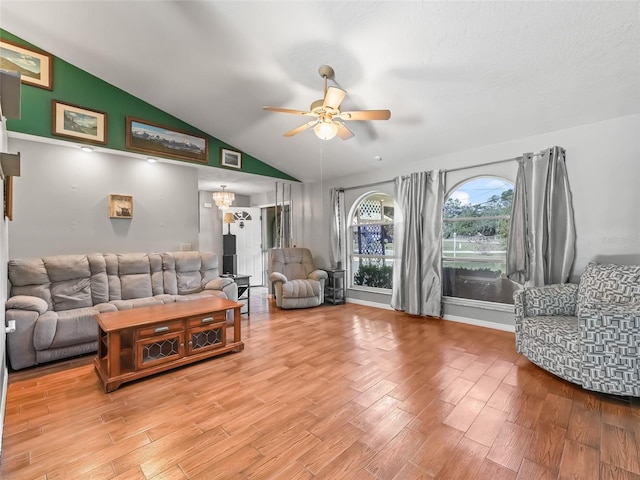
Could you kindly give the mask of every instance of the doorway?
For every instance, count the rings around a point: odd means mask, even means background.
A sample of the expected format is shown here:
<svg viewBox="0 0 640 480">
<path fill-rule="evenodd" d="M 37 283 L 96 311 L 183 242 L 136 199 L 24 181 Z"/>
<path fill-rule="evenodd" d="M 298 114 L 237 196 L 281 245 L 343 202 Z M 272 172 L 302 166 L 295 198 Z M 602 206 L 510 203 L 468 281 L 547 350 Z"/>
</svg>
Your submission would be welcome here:
<svg viewBox="0 0 640 480">
<path fill-rule="evenodd" d="M 226 211 L 234 214 L 235 223 L 222 225 L 224 234 L 230 233 L 235 236 L 236 242 L 237 267 L 236 274 L 251 275 L 250 286 L 263 286 L 263 278 L 262 231 L 261 213 L 260 208 L 250 207 L 230 207 Z"/>
</svg>

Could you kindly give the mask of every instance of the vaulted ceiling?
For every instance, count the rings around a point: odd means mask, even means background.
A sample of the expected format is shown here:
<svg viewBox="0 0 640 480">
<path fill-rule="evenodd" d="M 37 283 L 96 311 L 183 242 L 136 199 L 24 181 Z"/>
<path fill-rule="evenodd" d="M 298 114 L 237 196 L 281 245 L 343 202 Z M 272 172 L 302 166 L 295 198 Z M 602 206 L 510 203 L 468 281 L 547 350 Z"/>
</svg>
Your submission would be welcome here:
<svg viewBox="0 0 640 480">
<path fill-rule="evenodd" d="M 212 135 L 305 182 L 311 182 L 533 135 L 640 112 L 640 3 L 636 1 L 537 2 L 323 1 L 53 1 L 1 0 L 0 27 L 162 109 Z M 321 141 L 309 130 L 287 139 L 282 134 L 308 121 L 307 117 L 262 111 L 264 105 L 304 110 L 322 95 L 323 84 L 317 68 L 326 63 L 335 69 L 334 83 L 348 92 L 342 110 L 391 109 L 390 121 L 348 122 L 354 139 Z M 201 172 L 201 188 L 216 188 L 221 179 L 233 184 L 237 177 L 209 168 Z"/>
</svg>

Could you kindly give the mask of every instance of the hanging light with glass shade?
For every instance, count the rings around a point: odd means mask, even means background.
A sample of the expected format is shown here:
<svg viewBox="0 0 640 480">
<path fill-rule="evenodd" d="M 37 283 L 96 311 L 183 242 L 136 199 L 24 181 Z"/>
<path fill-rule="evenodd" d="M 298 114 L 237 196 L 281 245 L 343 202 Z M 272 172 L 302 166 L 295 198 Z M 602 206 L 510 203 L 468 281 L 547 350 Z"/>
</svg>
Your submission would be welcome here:
<svg viewBox="0 0 640 480">
<path fill-rule="evenodd" d="M 235 194 L 230 192 L 225 192 L 226 185 L 221 185 L 222 191 L 213 192 L 212 197 L 217 207 L 222 210 L 229 208 L 232 204 L 235 198 Z"/>
</svg>

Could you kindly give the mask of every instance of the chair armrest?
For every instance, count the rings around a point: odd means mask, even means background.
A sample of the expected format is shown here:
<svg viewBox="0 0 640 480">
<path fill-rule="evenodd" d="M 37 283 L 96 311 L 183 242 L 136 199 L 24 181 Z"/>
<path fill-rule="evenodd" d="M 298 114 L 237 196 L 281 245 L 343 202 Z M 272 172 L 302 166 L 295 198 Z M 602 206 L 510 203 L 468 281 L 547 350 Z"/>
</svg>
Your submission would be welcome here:
<svg viewBox="0 0 640 480">
<path fill-rule="evenodd" d="M 514 295 L 514 304 L 516 315 L 516 323 L 526 317 L 543 316 L 574 316 L 576 312 L 578 285 L 574 284 L 555 284 L 538 287 L 525 288 L 517 291 Z"/>
<path fill-rule="evenodd" d="M 6 301 L 6 310 L 14 309 L 19 310 L 35 311 L 41 314 L 45 313 L 48 309 L 48 305 L 46 301 L 41 298 L 33 296 L 23 295 L 17 295 L 10 298 Z"/>
<path fill-rule="evenodd" d="M 278 282 L 285 283 L 288 281 L 286 276 L 278 272 L 271 272 L 269 276 L 269 280 L 272 282 Z"/>
<path fill-rule="evenodd" d="M 319 281 L 321 280 L 325 280 L 329 277 L 328 276 L 327 272 L 323 270 L 314 270 L 309 274 L 308 278 Z"/>
</svg>

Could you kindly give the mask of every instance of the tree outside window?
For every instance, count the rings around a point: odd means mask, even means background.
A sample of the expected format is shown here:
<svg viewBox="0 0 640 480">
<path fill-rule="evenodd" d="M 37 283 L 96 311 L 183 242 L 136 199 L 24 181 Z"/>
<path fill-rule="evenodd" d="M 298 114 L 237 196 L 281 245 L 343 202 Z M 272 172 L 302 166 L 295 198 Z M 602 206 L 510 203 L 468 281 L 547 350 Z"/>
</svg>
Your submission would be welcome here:
<svg viewBox="0 0 640 480">
<path fill-rule="evenodd" d="M 506 278 L 506 251 L 514 189 L 513 183 L 497 177 L 477 177 L 460 184 L 448 197 L 443 208 L 443 295 L 447 296 L 509 304 L 513 304 L 513 294 L 517 285 Z"/>
</svg>

